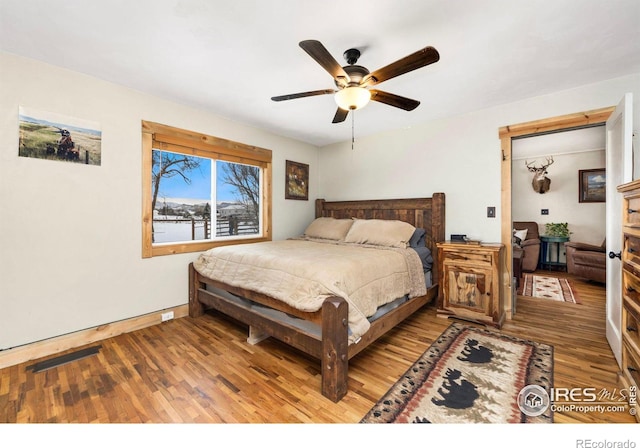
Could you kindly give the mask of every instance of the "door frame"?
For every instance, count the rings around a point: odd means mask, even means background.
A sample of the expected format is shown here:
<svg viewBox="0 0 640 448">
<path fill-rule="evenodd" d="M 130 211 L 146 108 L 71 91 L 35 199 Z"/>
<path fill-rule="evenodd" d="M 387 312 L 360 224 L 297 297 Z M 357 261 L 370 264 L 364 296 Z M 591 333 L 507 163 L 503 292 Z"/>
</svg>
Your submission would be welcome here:
<svg viewBox="0 0 640 448">
<path fill-rule="evenodd" d="M 534 136 L 588 127 L 604 125 L 611 114 L 615 110 L 615 106 L 593 110 L 510 125 L 499 128 L 499 137 L 501 141 L 501 155 L 502 159 L 501 168 L 501 240 L 505 247 L 505 263 L 506 267 L 502 281 L 506 318 L 510 320 L 513 316 L 512 302 L 510 299 L 514 293 L 512 257 L 512 211 L 511 207 L 512 201 L 512 139 Z"/>
</svg>

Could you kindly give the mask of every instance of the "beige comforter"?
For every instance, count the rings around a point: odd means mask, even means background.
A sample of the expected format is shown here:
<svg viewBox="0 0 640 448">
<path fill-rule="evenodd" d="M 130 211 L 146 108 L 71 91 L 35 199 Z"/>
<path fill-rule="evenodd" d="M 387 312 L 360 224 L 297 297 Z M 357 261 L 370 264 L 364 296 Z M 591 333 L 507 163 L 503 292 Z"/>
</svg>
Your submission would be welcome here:
<svg viewBox="0 0 640 448">
<path fill-rule="evenodd" d="M 304 311 L 317 311 L 328 296 L 341 296 L 349 303 L 349 314 L 350 342 L 357 342 L 370 326 L 367 317 L 373 315 L 378 307 L 406 295 L 414 297 L 426 294 L 426 286 L 420 259 L 414 250 L 331 242 L 307 239 L 292 239 L 287 240 L 218 247 L 201 254 L 194 264 L 194 268 L 202 275 L 231 285 L 255 291 L 276 298 L 297 309 Z"/>
</svg>

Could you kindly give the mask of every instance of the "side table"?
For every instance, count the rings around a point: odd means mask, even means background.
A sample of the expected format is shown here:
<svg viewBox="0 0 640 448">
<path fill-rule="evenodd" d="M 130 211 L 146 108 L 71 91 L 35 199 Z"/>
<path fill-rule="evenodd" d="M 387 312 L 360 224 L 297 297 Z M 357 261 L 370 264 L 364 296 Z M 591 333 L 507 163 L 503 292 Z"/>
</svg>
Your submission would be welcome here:
<svg viewBox="0 0 640 448">
<path fill-rule="evenodd" d="M 548 269 L 550 270 L 554 267 L 558 267 L 566 271 L 566 261 L 560 262 L 560 249 L 562 244 L 569 241 L 569 237 L 545 236 L 540 236 L 541 243 L 541 247 L 539 264 L 542 269 Z M 552 260 L 552 256 L 554 252 L 549 250 L 552 245 L 555 245 L 555 261 Z"/>
<path fill-rule="evenodd" d="M 505 319 L 504 302 L 502 284 L 502 270 L 505 262 L 504 257 L 504 245 L 497 243 L 481 243 L 477 244 L 450 242 L 438 242 L 437 247 L 437 259 L 440 264 L 439 277 L 439 291 L 437 316 L 445 318 L 456 318 L 491 325 L 500 329 Z"/>
</svg>

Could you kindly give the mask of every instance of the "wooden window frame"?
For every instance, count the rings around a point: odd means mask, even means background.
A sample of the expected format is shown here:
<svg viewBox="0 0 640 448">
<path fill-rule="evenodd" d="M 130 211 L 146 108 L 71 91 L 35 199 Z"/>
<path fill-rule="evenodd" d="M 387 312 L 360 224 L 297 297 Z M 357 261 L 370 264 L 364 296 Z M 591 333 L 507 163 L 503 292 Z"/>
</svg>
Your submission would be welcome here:
<svg viewBox="0 0 640 448">
<path fill-rule="evenodd" d="M 142 127 L 142 258 L 148 258 L 156 256 L 205 251 L 214 247 L 235 244 L 244 244 L 272 240 L 272 151 L 270 150 L 211 136 L 143 120 Z M 152 242 L 152 225 L 153 221 L 152 198 L 152 150 L 157 149 L 236 163 L 258 166 L 263 170 L 262 200 L 262 232 L 260 236 L 240 239 L 167 243 L 155 246 Z"/>
</svg>

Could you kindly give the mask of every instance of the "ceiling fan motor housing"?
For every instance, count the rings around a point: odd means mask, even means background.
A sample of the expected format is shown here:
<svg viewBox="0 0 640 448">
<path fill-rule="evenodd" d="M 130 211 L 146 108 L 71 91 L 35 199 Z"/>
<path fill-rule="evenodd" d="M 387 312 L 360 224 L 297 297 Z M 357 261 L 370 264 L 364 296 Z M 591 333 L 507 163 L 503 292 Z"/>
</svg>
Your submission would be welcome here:
<svg viewBox="0 0 640 448">
<path fill-rule="evenodd" d="M 368 69 L 362 66 L 358 65 L 348 65 L 343 67 L 344 71 L 349 75 L 350 81 L 347 86 L 358 86 L 363 78 L 370 73 Z M 343 88 L 344 86 L 339 83 L 338 80 L 333 80 L 338 88 Z"/>
</svg>

